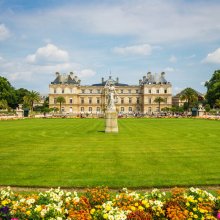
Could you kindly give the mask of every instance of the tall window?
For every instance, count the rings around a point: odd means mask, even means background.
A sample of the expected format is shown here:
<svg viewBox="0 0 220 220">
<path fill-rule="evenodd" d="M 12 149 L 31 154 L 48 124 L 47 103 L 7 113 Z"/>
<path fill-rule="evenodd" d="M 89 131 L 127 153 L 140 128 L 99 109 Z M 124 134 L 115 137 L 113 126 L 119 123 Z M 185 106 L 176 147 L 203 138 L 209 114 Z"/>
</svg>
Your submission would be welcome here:
<svg viewBox="0 0 220 220">
<path fill-rule="evenodd" d="M 148 93 L 151 94 L 151 89 L 150 90 L 149 88 Z"/>
<path fill-rule="evenodd" d="M 89 104 L 92 104 L 92 98 L 89 98 Z"/>
<path fill-rule="evenodd" d="M 64 93 L 64 89 L 62 89 L 62 93 Z"/>
<path fill-rule="evenodd" d="M 121 98 L 121 104 L 124 104 L 124 98 Z"/>
<path fill-rule="evenodd" d="M 140 98 L 137 97 L 136 103 L 139 104 L 140 102 Z"/>
<path fill-rule="evenodd" d="M 96 111 L 99 112 L 100 112 L 100 107 L 97 107 Z"/>
<path fill-rule="evenodd" d="M 84 98 L 81 98 L 81 104 L 84 104 Z"/>
<path fill-rule="evenodd" d="M 58 103 L 57 102 L 57 99 L 55 97 L 54 99 L 54 104 Z"/>
<path fill-rule="evenodd" d="M 123 90 L 121 90 L 121 93 L 123 93 Z"/>
<path fill-rule="evenodd" d="M 100 100 L 101 99 L 97 98 L 97 104 L 100 104 Z"/>
<path fill-rule="evenodd" d="M 56 89 L 54 89 L 54 94 L 56 94 Z"/>
<path fill-rule="evenodd" d="M 83 92 L 81 93 L 85 93 L 85 90 L 84 89 L 80 90 Z"/>
<path fill-rule="evenodd" d="M 129 88 L 128 93 L 131 94 L 131 90 Z"/>
<path fill-rule="evenodd" d="M 124 112 L 124 107 L 121 107 L 121 112 Z"/>
<path fill-rule="evenodd" d="M 129 107 L 129 112 L 132 112 L 132 107 Z"/>
<path fill-rule="evenodd" d="M 92 90 L 88 90 L 90 91 L 91 94 L 92 92 Z"/>
<path fill-rule="evenodd" d="M 81 112 L 84 112 L 84 107 L 81 107 Z"/>
<path fill-rule="evenodd" d="M 159 94 L 159 89 L 157 89 L 156 92 L 157 93 Z"/>
<path fill-rule="evenodd" d="M 132 98 L 129 98 L 129 104 L 133 103 L 132 102 Z"/>
<path fill-rule="evenodd" d="M 164 93 L 167 93 L 167 89 L 164 89 Z"/>
<path fill-rule="evenodd" d="M 139 90 L 136 90 L 136 93 L 139 93 Z"/>
<path fill-rule="evenodd" d="M 151 98 L 149 98 L 148 101 L 149 104 L 151 104 Z"/>
<path fill-rule="evenodd" d="M 92 112 L 92 107 L 89 107 L 89 112 Z"/>
<path fill-rule="evenodd" d="M 72 98 L 70 98 L 69 101 L 70 104 L 74 103 L 73 102 Z"/>
</svg>

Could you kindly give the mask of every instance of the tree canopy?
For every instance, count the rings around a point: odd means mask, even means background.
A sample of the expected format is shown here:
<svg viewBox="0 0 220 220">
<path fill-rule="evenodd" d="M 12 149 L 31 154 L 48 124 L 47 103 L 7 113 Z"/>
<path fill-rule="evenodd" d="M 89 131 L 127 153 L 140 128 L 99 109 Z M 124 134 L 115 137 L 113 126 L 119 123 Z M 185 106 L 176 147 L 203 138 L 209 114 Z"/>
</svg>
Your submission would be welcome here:
<svg viewBox="0 0 220 220">
<path fill-rule="evenodd" d="M 160 106 L 161 102 L 164 102 L 166 100 L 164 98 L 160 97 L 156 97 L 154 101 L 156 103 L 158 103 L 158 109 L 160 113 Z"/>
<path fill-rule="evenodd" d="M 24 97 L 24 103 L 28 104 L 28 105 L 30 108 L 32 112 L 33 110 L 34 103 L 38 103 L 40 100 L 40 95 L 39 93 L 32 90 L 33 91 L 31 91 L 26 95 Z"/>
<path fill-rule="evenodd" d="M 205 85 L 207 88 L 206 98 L 211 107 L 215 107 L 216 105 L 216 100 L 220 99 L 220 70 L 216 70 L 209 81 L 206 82 Z"/>
<path fill-rule="evenodd" d="M 63 96 L 59 96 L 58 98 L 57 96 L 56 103 L 57 101 L 60 105 L 60 114 L 61 112 L 61 107 L 64 102 L 65 104 L 65 98 Z"/>
<path fill-rule="evenodd" d="M 186 103 L 185 106 L 186 110 L 188 111 L 198 99 L 198 95 L 196 91 L 194 89 L 190 88 L 187 88 L 183 90 L 180 95 L 180 100 L 186 101 L 184 102 Z"/>
<path fill-rule="evenodd" d="M 0 76 L 0 100 L 4 100 L 7 101 L 8 106 L 12 108 L 14 108 L 16 105 L 16 96 L 14 87 L 12 87 L 9 81 L 5 78 Z"/>
</svg>

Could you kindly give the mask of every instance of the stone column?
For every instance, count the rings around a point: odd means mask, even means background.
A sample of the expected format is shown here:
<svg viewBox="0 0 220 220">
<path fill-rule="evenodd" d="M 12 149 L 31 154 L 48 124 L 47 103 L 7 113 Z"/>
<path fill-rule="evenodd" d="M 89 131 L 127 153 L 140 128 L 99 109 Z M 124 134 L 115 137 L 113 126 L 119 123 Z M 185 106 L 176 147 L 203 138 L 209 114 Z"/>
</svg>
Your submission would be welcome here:
<svg viewBox="0 0 220 220">
<path fill-rule="evenodd" d="M 107 110 L 105 114 L 106 116 L 105 132 L 108 133 L 118 133 L 118 125 L 117 121 L 118 119 L 118 115 L 116 111 L 113 111 Z"/>
</svg>

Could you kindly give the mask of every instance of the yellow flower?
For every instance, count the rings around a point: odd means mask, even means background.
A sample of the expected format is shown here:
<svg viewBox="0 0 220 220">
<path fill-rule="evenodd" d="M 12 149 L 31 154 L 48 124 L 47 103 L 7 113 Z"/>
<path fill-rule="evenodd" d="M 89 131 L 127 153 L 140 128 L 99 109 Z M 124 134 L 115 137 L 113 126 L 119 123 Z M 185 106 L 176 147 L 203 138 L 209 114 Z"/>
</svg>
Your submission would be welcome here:
<svg viewBox="0 0 220 220">
<path fill-rule="evenodd" d="M 95 210 L 96 209 L 91 209 L 90 212 L 90 214 L 94 214 Z"/>
<path fill-rule="evenodd" d="M 194 206 L 193 211 L 197 211 L 197 207 L 196 209 Z"/>
<path fill-rule="evenodd" d="M 137 201 L 135 204 L 136 208 L 138 205 Z"/>
<path fill-rule="evenodd" d="M 144 199 L 142 202 L 143 205 L 146 205 L 147 203 L 146 199 L 145 201 Z"/>
<path fill-rule="evenodd" d="M 1 202 L 3 206 L 7 205 L 8 203 L 8 201 L 6 200 L 4 200 Z"/>
<path fill-rule="evenodd" d="M 40 212 L 42 209 L 40 205 L 36 207 L 35 210 L 35 211 Z"/>
<path fill-rule="evenodd" d="M 187 201 L 186 206 L 190 206 L 190 203 L 188 202 Z"/>
<path fill-rule="evenodd" d="M 195 214 L 193 217 L 196 219 L 198 218 L 198 215 Z"/>
<path fill-rule="evenodd" d="M 133 206 L 131 206 L 131 210 L 134 211 L 137 209 Z"/>
<path fill-rule="evenodd" d="M 108 211 L 112 210 L 111 209 L 111 208 L 108 204 L 105 209 Z"/>
<path fill-rule="evenodd" d="M 144 210 L 145 209 L 141 206 L 138 206 L 139 211 L 140 210 Z"/>
<path fill-rule="evenodd" d="M 103 216 L 104 219 L 108 219 L 108 214 L 106 212 Z"/>
<path fill-rule="evenodd" d="M 201 202 L 203 201 L 203 198 L 200 197 L 198 200 Z"/>
<path fill-rule="evenodd" d="M 26 211 L 26 213 L 29 217 L 31 213 L 28 209 L 28 211 Z"/>
</svg>

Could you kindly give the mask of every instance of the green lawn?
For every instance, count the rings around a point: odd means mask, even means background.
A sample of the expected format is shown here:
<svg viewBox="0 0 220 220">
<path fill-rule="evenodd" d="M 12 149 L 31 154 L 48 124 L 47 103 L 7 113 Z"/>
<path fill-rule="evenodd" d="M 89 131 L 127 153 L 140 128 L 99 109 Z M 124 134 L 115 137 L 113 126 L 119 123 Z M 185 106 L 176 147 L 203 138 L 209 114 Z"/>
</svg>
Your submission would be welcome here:
<svg viewBox="0 0 220 220">
<path fill-rule="evenodd" d="M 106 185 L 112 187 L 152 187 L 204 185 L 220 184 L 220 121 L 216 121 L 195 119 L 121 119 L 118 121 L 119 125 L 119 134 L 104 134 L 104 125 L 105 121 L 102 119 L 25 119 L 27 120 L 7 121 L 0 121 L 0 185 L 35 186 L 44 186 L 81 187 Z"/>
</svg>

